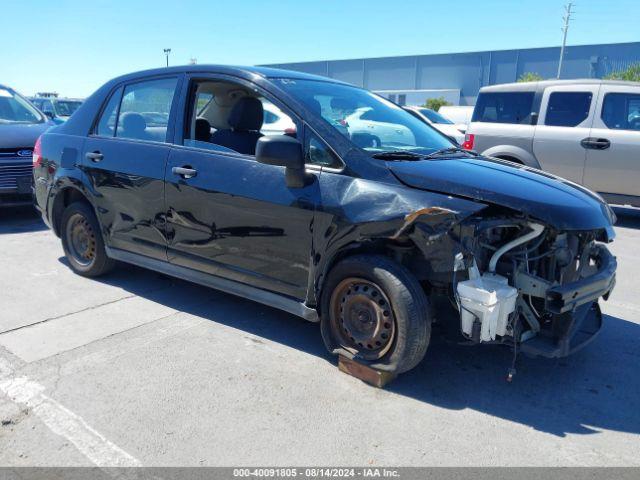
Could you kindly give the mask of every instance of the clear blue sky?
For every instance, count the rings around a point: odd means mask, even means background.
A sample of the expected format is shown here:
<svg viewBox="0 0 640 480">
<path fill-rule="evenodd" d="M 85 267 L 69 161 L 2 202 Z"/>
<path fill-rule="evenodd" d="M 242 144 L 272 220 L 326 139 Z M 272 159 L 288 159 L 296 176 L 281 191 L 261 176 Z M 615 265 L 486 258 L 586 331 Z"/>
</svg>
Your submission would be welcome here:
<svg viewBox="0 0 640 480">
<path fill-rule="evenodd" d="M 163 47 L 172 47 L 170 64 L 186 64 L 192 56 L 200 63 L 216 63 L 245 65 L 286 62 L 520 48 L 559 45 L 561 38 L 561 19 L 564 0 L 383 0 L 235 0 L 229 1 L 207 0 L 2 0 L 2 46 L 0 50 L 0 81 L 27 95 L 44 90 L 53 90 L 67 96 L 86 96 L 107 80 L 122 73 L 164 65 Z M 640 0 L 578 0 L 575 4 L 575 16 L 569 32 L 568 45 L 640 41 Z"/>
</svg>

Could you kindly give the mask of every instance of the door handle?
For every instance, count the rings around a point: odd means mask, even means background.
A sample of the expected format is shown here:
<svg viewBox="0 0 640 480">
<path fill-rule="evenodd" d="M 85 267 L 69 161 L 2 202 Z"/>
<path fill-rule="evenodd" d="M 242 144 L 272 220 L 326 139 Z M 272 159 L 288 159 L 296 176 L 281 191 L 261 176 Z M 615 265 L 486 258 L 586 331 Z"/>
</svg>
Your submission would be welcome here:
<svg viewBox="0 0 640 480">
<path fill-rule="evenodd" d="M 580 143 L 583 148 L 588 149 L 603 150 L 609 148 L 611 144 L 608 139 L 591 137 L 586 137 L 588 138 L 583 139 Z"/>
<path fill-rule="evenodd" d="M 186 167 L 174 167 L 172 168 L 172 172 L 173 174 L 181 177 L 187 179 L 195 177 L 197 174 L 197 170 L 194 169 L 188 166 L 184 166 Z"/>
<path fill-rule="evenodd" d="M 87 152 L 85 155 L 86 159 L 87 159 L 95 163 L 97 163 L 103 160 L 104 156 L 105 155 L 101 154 L 98 150 L 93 152 Z"/>
</svg>

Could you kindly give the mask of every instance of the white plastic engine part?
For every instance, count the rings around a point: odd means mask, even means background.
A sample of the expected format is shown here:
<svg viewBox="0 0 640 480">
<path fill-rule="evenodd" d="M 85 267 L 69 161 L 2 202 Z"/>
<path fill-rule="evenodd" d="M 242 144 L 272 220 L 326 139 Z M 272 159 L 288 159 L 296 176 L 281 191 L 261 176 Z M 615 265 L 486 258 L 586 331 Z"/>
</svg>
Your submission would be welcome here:
<svg viewBox="0 0 640 480">
<path fill-rule="evenodd" d="M 509 315 L 514 311 L 518 292 L 516 288 L 509 286 L 507 278 L 496 274 L 485 273 L 481 276 L 471 275 L 471 279 L 457 283 L 457 290 L 461 305 L 461 329 L 468 336 L 472 336 L 474 322 L 477 318 L 481 325 L 480 334 L 480 341 L 485 341 L 495 340 L 496 336 L 505 336 L 507 328 Z"/>
</svg>

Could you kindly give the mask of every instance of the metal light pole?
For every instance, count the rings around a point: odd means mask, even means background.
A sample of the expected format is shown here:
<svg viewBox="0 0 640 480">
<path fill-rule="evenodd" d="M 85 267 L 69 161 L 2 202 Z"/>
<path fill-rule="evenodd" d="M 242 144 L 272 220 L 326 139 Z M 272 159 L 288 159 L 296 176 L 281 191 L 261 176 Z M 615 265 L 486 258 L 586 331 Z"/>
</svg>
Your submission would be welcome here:
<svg viewBox="0 0 640 480">
<path fill-rule="evenodd" d="M 166 58 L 166 67 L 170 66 L 169 65 L 169 55 L 171 52 L 171 48 L 166 48 L 162 50 L 164 51 Z"/>
<path fill-rule="evenodd" d="M 563 34 L 563 40 L 560 53 L 559 63 L 558 67 L 557 78 L 560 79 L 564 53 L 569 25 L 571 14 L 572 3 L 570 1 L 565 7 L 566 14 L 563 16 L 564 24 L 562 28 Z"/>
</svg>

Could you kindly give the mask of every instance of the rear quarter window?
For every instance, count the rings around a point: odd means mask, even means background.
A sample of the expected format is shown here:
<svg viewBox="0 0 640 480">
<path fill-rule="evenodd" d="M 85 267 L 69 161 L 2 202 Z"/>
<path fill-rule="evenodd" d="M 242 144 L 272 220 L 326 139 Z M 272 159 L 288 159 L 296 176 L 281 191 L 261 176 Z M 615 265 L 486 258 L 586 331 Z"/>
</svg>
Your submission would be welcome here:
<svg viewBox="0 0 640 480">
<path fill-rule="evenodd" d="M 534 92 L 488 92 L 479 94 L 472 118 L 473 122 L 503 123 L 508 124 L 531 124 L 531 116 L 534 98 Z"/>
</svg>

